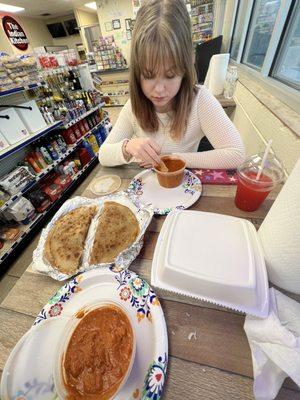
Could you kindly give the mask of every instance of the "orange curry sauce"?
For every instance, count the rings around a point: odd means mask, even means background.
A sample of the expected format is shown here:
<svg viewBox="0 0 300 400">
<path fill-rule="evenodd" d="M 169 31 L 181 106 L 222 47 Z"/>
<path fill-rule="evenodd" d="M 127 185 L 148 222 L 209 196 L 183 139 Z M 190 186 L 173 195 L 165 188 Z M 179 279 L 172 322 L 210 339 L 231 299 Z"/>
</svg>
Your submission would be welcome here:
<svg viewBox="0 0 300 400">
<path fill-rule="evenodd" d="M 131 360 L 133 349 L 133 331 L 129 320 L 125 313 L 117 306 L 107 305 L 93 310 L 84 315 L 77 315 L 83 318 L 76 327 L 69 342 L 63 361 L 63 367 L 64 384 L 68 394 L 66 400 L 106 400 L 112 397 L 116 393 L 126 374 Z"/>
</svg>

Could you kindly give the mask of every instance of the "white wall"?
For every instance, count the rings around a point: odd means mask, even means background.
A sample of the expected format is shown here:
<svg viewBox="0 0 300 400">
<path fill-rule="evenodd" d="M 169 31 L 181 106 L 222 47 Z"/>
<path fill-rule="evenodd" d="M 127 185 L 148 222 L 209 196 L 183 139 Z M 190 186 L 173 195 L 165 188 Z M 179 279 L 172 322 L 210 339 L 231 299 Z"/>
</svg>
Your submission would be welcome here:
<svg viewBox="0 0 300 400">
<path fill-rule="evenodd" d="M 75 49 L 76 51 L 76 44 L 81 44 L 82 42 L 80 34 L 79 33 L 77 34 L 68 36 L 60 38 L 52 38 L 52 45 L 57 46 L 66 45 L 70 49 Z M 59 22 L 70 19 L 75 18 L 74 14 L 70 14 L 62 17 L 52 18 L 53 19 L 48 19 L 45 21 L 45 25 L 48 24 Z"/>
<path fill-rule="evenodd" d="M 21 51 L 11 44 L 4 31 L 2 26 L 2 22 L 0 22 L 0 51 L 2 50 L 7 52 L 11 54 L 21 54 L 28 53 L 32 52 L 34 47 L 44 46 L 53 44 L 53 39 L 48 30 L 43 20 L 37 19 L 36 18 L 20 17 L 14 15 L 13 18 L 17 20 L 25 32 L 26 35 L 29 40 L 28 50 L 24 51 Z"/>
<path fill-rule="evenodd" d="M 235 94 L 236 108 L 232 118 L 234 123 L 241 135 L 245 144 L 247 154 L 253 154 L 263 151 L 269 138 L 273 140 L 272 149 L 277 157 L 282 161 L 288 174 L 290 173 L 297 160 L 300 156 L 300 138 L 290 129 L 268 108 L 253 95 L 250 90 L 242 84 L 238 82 Z"/>
<path fill-rule="evenodd" d="M 111 0 L 107 1 L 97 0 L 97 10 L 100 27 L 103 36 L 107 36 L 114 35 L 116 44 L 120 47 L 122 52 L 128 63 L 130 62 L 130 50 L 131 40 L 126 40 L 126 32 L 125 19 L 129 18 L 134 19 L 133 13 L 132 4 L 131 0 Z M 105 22 L 110 22 L 115 19 L 120 19 L 121 25 L 121 29 L 109 31 L 108 33 L 105 28 Z"/>
</svg>

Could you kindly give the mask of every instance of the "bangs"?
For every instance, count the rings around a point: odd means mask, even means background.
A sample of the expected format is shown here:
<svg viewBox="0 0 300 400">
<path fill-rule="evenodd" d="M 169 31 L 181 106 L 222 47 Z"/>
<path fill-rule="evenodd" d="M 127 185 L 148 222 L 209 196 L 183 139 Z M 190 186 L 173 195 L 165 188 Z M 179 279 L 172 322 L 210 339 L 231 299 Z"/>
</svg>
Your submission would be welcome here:
<svg viewBox="0 0 300 400">
<path fill-rule="evenodd" d="M 163 36 L 155 32 L 152 37 L 145 37 L 143 41 L 144 43 L 139 46 L 138 63 L 139 75 L 142 74 L 146 77 L 152 78 L 161 72 L 169 72 L 176 75 L 182 75 L 185 73 L 186 69 L 185 65 L 181 61 L 183 58 L 180 53 L 179 49 L 177 49 L 175 43 Z"/>
</svg>

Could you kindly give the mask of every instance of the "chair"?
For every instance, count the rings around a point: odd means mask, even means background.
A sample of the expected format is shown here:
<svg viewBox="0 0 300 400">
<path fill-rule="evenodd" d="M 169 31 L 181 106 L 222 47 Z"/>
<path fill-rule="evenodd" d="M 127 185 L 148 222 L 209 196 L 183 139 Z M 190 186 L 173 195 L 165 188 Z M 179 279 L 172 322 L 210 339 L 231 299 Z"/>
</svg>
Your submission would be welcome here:
<svg viewBox="0 0 300 400">
<path fill-rule="evenodd" d="M 206 75 L 208 70 L 211 57 L 216 54 L 220 54 L 223 36 L 221 35 L 206 42 L 201 43 L 196 46 L 195 68 L 196 70 L 198 83 L 204 83 Z"/>
</svg>

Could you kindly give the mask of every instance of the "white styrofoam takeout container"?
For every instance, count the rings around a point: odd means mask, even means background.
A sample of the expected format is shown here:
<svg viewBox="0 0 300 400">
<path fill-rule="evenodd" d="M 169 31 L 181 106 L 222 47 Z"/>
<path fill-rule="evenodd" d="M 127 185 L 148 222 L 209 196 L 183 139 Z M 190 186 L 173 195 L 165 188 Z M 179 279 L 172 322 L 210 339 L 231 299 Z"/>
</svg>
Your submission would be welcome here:
<svg viewBox="0 0 300 400">
<path fill-rule="evenodd" d="M 160 233 L 155 250 L 152 267 L 151 280 L 151 285 L 173 292 L 211 302 L 223 306 L 264 318 L 268 315 L 268 282 L 265 264 L 255 227 L 249 221 L 239 218 L 219 214 L 196 211 L 183 210 L 170 213 L 167 217 Z"/>
</svg>

